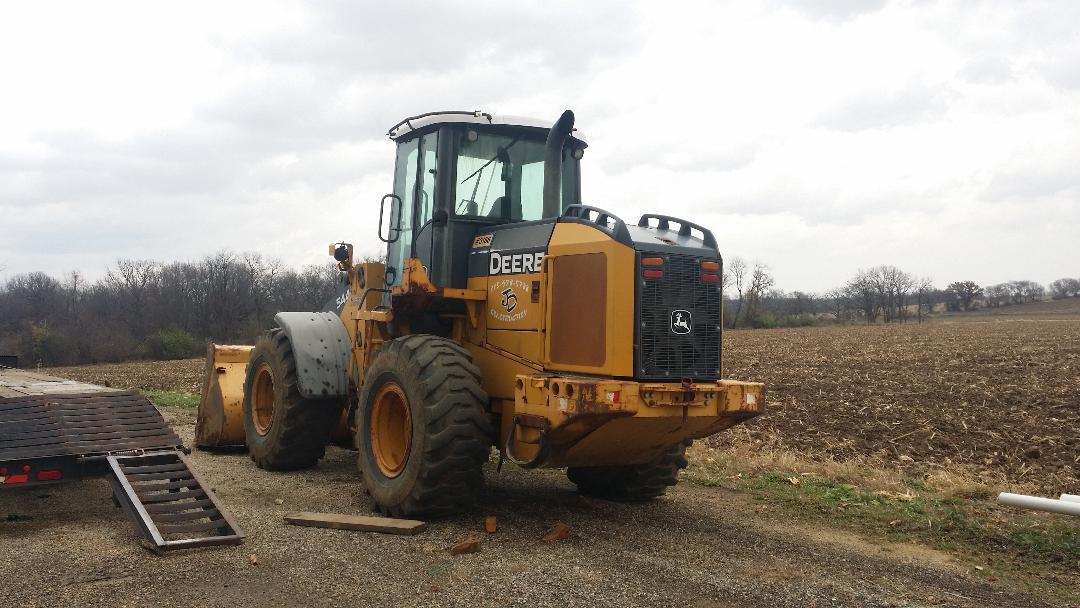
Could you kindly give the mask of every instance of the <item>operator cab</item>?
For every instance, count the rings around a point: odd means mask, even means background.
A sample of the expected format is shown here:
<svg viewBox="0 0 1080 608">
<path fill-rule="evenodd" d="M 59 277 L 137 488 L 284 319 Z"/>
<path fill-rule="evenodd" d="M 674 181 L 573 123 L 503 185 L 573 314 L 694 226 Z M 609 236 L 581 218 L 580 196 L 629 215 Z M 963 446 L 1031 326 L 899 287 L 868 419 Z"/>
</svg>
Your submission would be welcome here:
<svg viewBox="0 0 1080 608">
<path fill-rule="evenodd" d="M 500 224 L 553 223 L 569 205 L 580 204 L 579 162 L 588 143 L 579 131 L 573 130 L 562 145 L 557 198 L 551 196 L 545 206 L 545 162 L 550 124 L 527 118 L 495 116 L 480 112 L 435 112 L 407 118 L 390 129 L 388 135 L 397 145 L 393 193 L 384 196 L 378 236 L 387 243 L 386 282 L 388 287 L 401 285 L 403 262 L 410 257 L 419 258 L 434 285 L 462 288 L 467 285 L 468 253 L 476 236 Z"/>
</svg>

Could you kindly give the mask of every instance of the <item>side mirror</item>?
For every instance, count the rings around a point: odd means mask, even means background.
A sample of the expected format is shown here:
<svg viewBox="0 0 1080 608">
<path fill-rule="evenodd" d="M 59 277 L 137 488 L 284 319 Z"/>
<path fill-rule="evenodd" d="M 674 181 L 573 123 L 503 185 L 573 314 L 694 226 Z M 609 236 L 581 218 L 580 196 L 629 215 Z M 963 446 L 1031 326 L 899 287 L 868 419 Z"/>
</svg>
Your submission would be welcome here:
<svg viewBox="0 0 1080 608">
<path fill-rule="evenodd" d="M 400 197 L 394 194 L 387 194 L 381 199 L 380 206 L 380 212 L 378 228 L 378 236 L 380 240 L 386 243 L 392 243 L 397 241 L 401 231 L 402 201 Z M 387 199 L 390 199 L 390 209 L 389 216 L 386 220 L 386 227 L 385 232 L 383 227 L 387 204 Z"/>
<path fill-rule="evenodd" d="M 339 263 L 339 268 L 345 270 L 352 266 L 353 250 L 353 246 L 347 243 L 339 242 L 330 245 L 329 250 L 330 255 Z"/>
</svg>

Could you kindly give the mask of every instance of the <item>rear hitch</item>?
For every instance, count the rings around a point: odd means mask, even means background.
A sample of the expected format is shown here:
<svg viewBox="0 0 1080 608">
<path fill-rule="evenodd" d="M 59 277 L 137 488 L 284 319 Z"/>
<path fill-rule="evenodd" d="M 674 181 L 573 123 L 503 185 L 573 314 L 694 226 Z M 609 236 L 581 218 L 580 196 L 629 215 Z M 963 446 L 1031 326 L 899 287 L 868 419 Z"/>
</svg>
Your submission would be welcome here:
<svg viewBox="0 0 1080 608">
<path fill-rule="evenodd" d="M 519 415 L 514 415 L 506 442 L 504 452 L 509 460 L 518 466 L 528 469 L 536 468 L 546 462 L 551 450 L 550 442 L 548 435 L 550 428 L 550 422 L 545 418 L 530 416 L 524 418 Z M 525 426 L 539 429 L 538 449 L 533 458 L 528 460 L 520 459 L 515 453 L 516 437 L 516 430 L 518 426 Z"/>
</svg>

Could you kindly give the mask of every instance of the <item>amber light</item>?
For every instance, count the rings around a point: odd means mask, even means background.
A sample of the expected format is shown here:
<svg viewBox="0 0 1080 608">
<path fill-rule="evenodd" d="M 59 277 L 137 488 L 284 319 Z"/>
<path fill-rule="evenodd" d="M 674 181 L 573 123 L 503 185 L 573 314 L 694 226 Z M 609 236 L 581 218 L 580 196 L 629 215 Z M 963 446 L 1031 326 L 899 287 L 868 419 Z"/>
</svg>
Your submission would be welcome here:
<svg viewBox="0 0 1080 608">
<path fill-rule="evenodd" d="M 701 261 L 701 268 L 706 271 L 714 272 L 719 270 L 720 266 L 718 262 L 714 261 Z"/>
<path fill-rule="evenodd" d="M 661 266 L 664 264 L 664 259 L 657 257 L 651 257 L 647 258 L 642 258 L 641 261 L 642 266 L 648 266 L 652 267 Z"/>
<path fill-rule="evenodd" d="M 718 275 L 714 274 L 702 274 L 702 281 L 706 283 L 716 283 L 720 280 Z"/>
<path fill-rule="evenodd" d="M 642 274 L 644 278 L 649 279 L 658 279 L 663 278 L 664 274 L 662 270 L 644 270 Z"/>
</svg>

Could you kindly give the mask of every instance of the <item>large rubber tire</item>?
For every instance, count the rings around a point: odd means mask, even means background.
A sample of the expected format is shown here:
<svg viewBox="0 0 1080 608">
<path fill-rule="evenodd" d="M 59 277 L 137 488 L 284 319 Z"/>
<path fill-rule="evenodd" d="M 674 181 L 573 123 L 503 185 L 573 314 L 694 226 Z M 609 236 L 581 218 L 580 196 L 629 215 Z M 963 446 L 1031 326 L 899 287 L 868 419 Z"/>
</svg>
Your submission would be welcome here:
<svg viewBox="0 0 1080 608">
<path fill-rule="evenodd" d="M 469 352 L 451 340 L 431 335 L 413 335 L 396 339 L 384 344 L 365 374 L 355 420 L 358 465 L 365 485 L 378 511 L 393 517 L 413 516 L 438 517 L 464 510 L 472 504 L 483 483 L 482 464 L 488 460 L 494 435 L 492 422 L 487 409 L 488 399 L 480 384 L 480 371 L 472 362 Z M 408 417 L 408 444 L 389 457 L 376 455 L 378 437 L 373 437 L 372 429 L 376 398 L 382 399 L 386 393 L 394 393 L 392 401 L 407 408 L 407 415 L 393 418 L 399 421 Z M 388 428 L 386 424 L 378 423 L 376 429 Z"/>
<path fill-rule="evenodd" d="M 343 405 L 341 401 L 303 398 L 298 391 L 295 361 L 291 345 L 284 330 L 277 328 L 260 337 L 251 353 L 246 373 L 243 405 L 246 441 L 251 458 L 259 468 L 271 470 L 294 470 L 313 466 L 323 457 L 332 432 L 340 418 Z M 272 402 L 272 411 L 267 411 L 266 406 Z"/>
<path fill-rule="evenodd" d="M 643 501 L 663 495 L 669 486 L 674 486 L 678 480 L 678 472 L 687 467 L 686 449 L 692 442 L 686 441 L 670 448 L 652 462 L 643 464 L 587 467 L 568 467 L 567 472 L 568 478 L 578 486 L 579 492 L 585 495 L 619 501 Z"/>
</svg>

